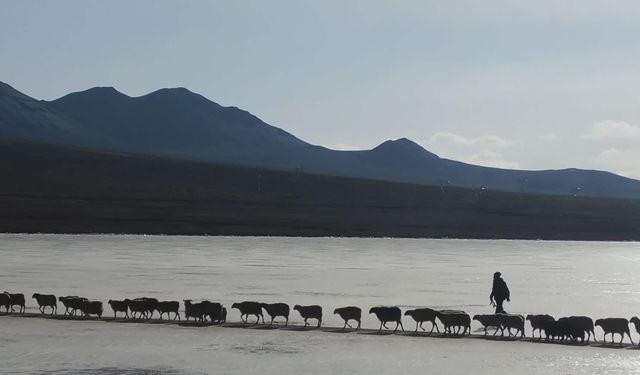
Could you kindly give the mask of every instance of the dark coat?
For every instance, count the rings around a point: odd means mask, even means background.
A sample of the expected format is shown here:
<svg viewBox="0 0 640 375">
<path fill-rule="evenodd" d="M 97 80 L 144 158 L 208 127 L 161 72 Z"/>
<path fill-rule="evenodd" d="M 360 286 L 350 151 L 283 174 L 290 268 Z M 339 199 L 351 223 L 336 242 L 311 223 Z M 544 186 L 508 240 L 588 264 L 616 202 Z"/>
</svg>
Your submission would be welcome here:
<svg viewBox="0 0 640 375">
<path fill-rule="evenodd" d="M 493 286 L 491 294 L 489 299 L 501 300 L 510 299 L 510 292 L 508 287 L 505 281 L 500 277 L 496 277 L 493 281 Z"/>
</svg>

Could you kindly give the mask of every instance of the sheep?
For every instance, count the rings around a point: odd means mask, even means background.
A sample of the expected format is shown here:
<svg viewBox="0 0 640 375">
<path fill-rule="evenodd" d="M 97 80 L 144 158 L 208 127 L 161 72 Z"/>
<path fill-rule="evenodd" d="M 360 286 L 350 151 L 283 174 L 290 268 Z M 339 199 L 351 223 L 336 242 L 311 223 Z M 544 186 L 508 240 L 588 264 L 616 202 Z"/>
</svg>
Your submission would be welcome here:
<svg viewBox="0 0 640 375">
<path fill-rule="evenodd" d="M 404 332 L 404 329 L 401 320 L 402 313 L 399 307 L 389 307 L 379 306 L 377 307 L 373 307 L 369 310 L 369 314 L 375 314 L 380 322 L 380 326 L 378 332 L 380 332 L 383 326 L 387 330 L 386 322 L 396 322 L 396 326 L 393 332 L 396 332 L 399 326 Z"/>
<path fill-rule="evenodd" d="M 596 320 L 595 326 L 600 326 L 604 332 L 603 341 L 606 341 L 606 335 L 611 333 L 611 343 L 614 344 L 614 335 L 617 333 L 621 335 L 621 339 L 619 343 L 621 345 L 624 338 L 624 333 L 627 334 L 632 344 L 634 343 L 630 335 L 629 325 L 629 321 L 625 318 L 605 318 Z"/>
<path fill-rule="evenodd" d="M 144 300 L 132 299 L 126 299 L 123 301 L 127 304 L 128 308 L 131 312 L 131 317 L 134 319 L 142 319 L 147 317 L 148 305 Z"/>
<path fill-rule="evenodd" d="M 322 307 L 318 305 L 307 305 L 309 306 L 294 305 L 294 310 L 298 311 L 304 320 L 305 326 L 309 326 L 308 319 L 316 319 L 318 323 L 317 324 L 318 329 L 321 325 L 322 321 Z"/>
<path fill-rule="evenodd" d="M 240 311 L 241 315 L 241 319 L 244 324 L 248 323 L 248 315 L 255 315 L 257 319 L 254 324 L 258 324 L 261 317 L 264 325 L 264 318 L 262 312 L 262 304 L 258 302 L 248 301 L 237 303 L 233 303 L 231 308 L 236 308 Z"/>
<path fill-rule="evenodd" d="M 0 294 L 0 306 L 1 306 L 5 307 L 7 315 L 9 313 L 10 305 L 10 297 L 8 293 L 5 292 Z"/>
<path fill-rule="evenodd" d="M 11 312 L 14 312 L 14 306 L 20 306 L 19 313 L 24 313 L 25 309 L 25 299 L 24 294 L 20 293 L 14 294 L 4 291 L 6 292 L 3 292 L 9 296 L 9 305 L 10 303 Z"/>
<path fill-rule="evenodd" d="M 477 320 L 483 325 L 484 329 L 484 334 L 486 337 L 487 333 L 487 327 L 495 327 L 494 336 L 497 334 L 497 330 L 501 327 L 500 316 L 496 314 L 487 314 L 483 315 L 474 315 L 473 320 Z"/>
<path fill-rule="evenodd" d="M 501 332 L 501 336 L 503 336 L 505 328 L 508 329 L 509 336 L 511 336 L 511 328 L 516 329 L 515 335 L 517 336 L 519 330 L 521 334 L 521 338 L 525 336 L 525 319 L 522 315 L 510 314 L 499 314 L 499 320 Z"/>
<path fill-rule="evenodd" d="M 154 298 L 142 297 L 131 300 L 129 299 L 125 299 L 134 319 L 138 318 L 141 319 L 150 319 L 152 316 L 154 311 L 158 309 L 158 300 Z"/>
<path fill-rule="evenodd" d="M 157 309 L 160 315 L 160 320 L 162 320 L 163 314 L 167 314 L 168 319 L 170 319 L 170 313 L 174 312 L 174 320 L 180 320 L 179 310 L 180 306 L 179 301 L 159 301 L 157 304 Z"/>
<path fill-rule="evenodd" d="M 545 320 L 540 323 L 542 328 L 545 332 L 545 341 L 553 340 L 557 339 L 560 341 L 564 341 L 567 337 L 569 339 L 572 328 L 569 322 L 566 318 L 562 318 L 557 321 L 553 320 Z"/>
<path fill-rule="evenodd" d="M 630 323 L 633 323 L 635 327 L 636 331 L 636 332 L 640 334 L 640 319 L 636 316 L 635 316 L 630 319 Z M 640 340 L 638 344 L 640 347 Z"/>
<path fill-rule="evenodd" d="M 432 309 L 428 308 L 417 308 L 419 309 L 408 310 L 403 314 L 406 316 L 411 316 L 416 322 L 416 326 L 415 333 L 418 333 L 418 326 L 424 331 L 426 331 L 422 326 L 424 322 L 431 322 L 432 326 L 431 331 L 428 333 L 431 334 L 435 328 L 439 334 L 440 333 L 439 329 L 435 321 L 436 317 L 436 311 Z"/>
<path fill-rule="evenodd" d="M 62 296 L 57 299 L 65 306 L 65 311 L 63 315 L 67 315 L 67 314 L 75 316 L 76 312 L 80 310 L 82 303 L 87 300 L 86 298 L 77 296 Z"/>
<path fill-rule="evenodd" d="M 578 330 L 582 330 L 589 335 L 588 336 L 586 341 L 589 342 L 592 334 L 593 336 L 593 341 L 597 342 L 596 336 L 594 330 L 594 323 L 592 319 L 588 317 L 584 316 L 570 316 L 568 319 L 576 332 L 576 334 Z"/>
<path fill-rule="evenodd" d="M 579 319 L 575 319 L 575 317 L 563 317 L 557 320 L 565 325 L 565 339 L 568 338 L 572 341 L 577 341 L 579 338 L 581 342 L 585 342 L 585 325 L 583 320 Z"/>
<path fill-rule="evenodd" d="M 116 317 L 117 312 L 124 312 L 125 314 L 125 318 L 129 318 L 128 312 L 129 310 L 129 306 L 127 300 L 109 300 L 108 303 L 112 309 L 114 313 L 114 320 Z"/>
<path fill-rule="evenodd" d="M 545 314 L 541 314 L 535 315 L 530 314 L 525 318 L 530 322 L 532 329 L 532 338 L 535 338 L 535 330 L 539 330 L 539 339 L 542 339 L 543 322 L 548 321 L 555 321 L 555 318 L 549 315 Z"/>
<path fill-rule="evenodd" d="M 100 318 L 101 318 L 103 311 L 103 305 L 101 301 L 94 301 L 84 300 L 80 308 L 85 317 L 89 317 L 91 315 L 97 315 L 99 319 Z"/>
<path fill-rule="evenodd" d="M 54 313 L 57 313 L 57 303 L 55 295 L 43 295 L 35 292 L 32 296 L 37 302 L 39 306 L 39 309 L 44 316 L 46 306 L 51 308 L 51 315 L 54 315 Z"/>
<path fill-rule="evenodd" d="M 348 325 L 350 329 L 354 327 L 348 324 L 349 320 L 355 320 L 358 324 L 355 330 L 359 330 L 361 325 L 361 308 L 354 306 L 348 306 L 344 307 L 334 309 L 334 314 L 338 314 L 344 321 L 343 331 Z"/>
<path fill-rule="evenodd" d="M 200 303 L 203 314 L 203 322 L 205 317 L 209 317 L 212 323 L 220 323 L 224 320 L 226 320 L 225 310 L 221 303 L 206 301 L 206 300 Z"/>
<path fill-rule="evenodd" d="M 451 312 L 444 310 L 446 311 L 437 311 L 436 315 L 441 322 L 445 328 L 445 333 L 454 334 L 452 328 L 455 327 L 456 329 L 455 334 L 459 334 L 460 328 L 464 328 L 462 334 L 471 333 L 471 329 L 470 325 L 471 321 L 471 317 L 467 313 L 463 312 Z"/>
<path fill-rule="evenodd" d="M 183 301 L 185 306 L 185 317 L 187 321 L 191 318 L 194 318 L 195 322 L 204 320 L 204 314 L 201 303 L 194 304 L 191 300 L 188 299 Z"/>
<path fill-rule="evenodd" d="M 159 301 L 155 298 L 143 297 L 139 297 L 141 298 L 136 298 L 135 301 L 142 301 L 145 309 L 145 318 L 148 319 L 152 319 L 154 311 L 158 310 L 158 305 Z"/>
<path fill-rule="evenodd" d="M 270 324 L 273 325 L 274 319 L 279 316 L 285 317 L 285 326 L 289 325 L 288 324 L 290 309 L 289 305 L 282 303 L 276 303 L 270 304 L 262 303 L 261 305 L 263 309 L 268 313 L 271 318 Z"/>
</svg>

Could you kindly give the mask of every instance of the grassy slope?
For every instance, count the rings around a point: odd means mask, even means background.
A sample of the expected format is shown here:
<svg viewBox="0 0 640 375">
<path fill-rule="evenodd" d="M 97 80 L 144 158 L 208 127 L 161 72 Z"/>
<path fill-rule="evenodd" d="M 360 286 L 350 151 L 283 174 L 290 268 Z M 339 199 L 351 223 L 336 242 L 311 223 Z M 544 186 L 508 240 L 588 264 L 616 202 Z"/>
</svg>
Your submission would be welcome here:
<svg viewBox="0 0 640 375">
<path fill-rule="evenodd" d="M 532 195 L 454 188 L 446 188 L 444 192 L 438 187 L 312 175 L 127 155 L 110 154 L 7 141 L 0 141 L 0 232 L 124 233 L 337 236 L 374 236 L 618 240 L 640 239 L 640 201 Z"/>
</svg>

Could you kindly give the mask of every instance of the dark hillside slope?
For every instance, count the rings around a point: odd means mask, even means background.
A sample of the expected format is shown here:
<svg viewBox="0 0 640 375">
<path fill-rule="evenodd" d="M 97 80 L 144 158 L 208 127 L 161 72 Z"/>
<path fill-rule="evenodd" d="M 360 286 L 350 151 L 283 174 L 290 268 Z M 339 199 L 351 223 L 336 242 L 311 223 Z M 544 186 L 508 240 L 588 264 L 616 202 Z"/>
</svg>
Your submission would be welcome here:
<svg viewBox="0 0 640 375">
<path fill-rule="evenodd" d="M 631 200 L 531 195 L 459 188 L 449 188 L 315 175 L 120 154 L 101 153 L 22 142 L 2 141 L 0 145 L 0 207 L 0 232 L 115 233 L 217 234 L 240 235 L 437 237 L 603 240 L 640 240 L 640 201 Z"/>
</svg>

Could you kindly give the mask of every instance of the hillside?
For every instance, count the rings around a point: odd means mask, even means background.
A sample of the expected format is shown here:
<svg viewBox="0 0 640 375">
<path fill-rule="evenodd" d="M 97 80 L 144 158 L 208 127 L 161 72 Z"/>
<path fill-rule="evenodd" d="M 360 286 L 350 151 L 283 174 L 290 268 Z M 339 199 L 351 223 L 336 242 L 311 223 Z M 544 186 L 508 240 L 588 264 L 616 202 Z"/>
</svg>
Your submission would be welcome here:
<svg viewBox="0 0 640 375">
<path fill-rule="evenodd" d="M 0 189 L 0 232 L 111 233 L 138 233 L 313 236 L 370 236 L 605 240 L 640 240 L 640 201 L 632 200 L 532 195 L 463 188 L 429 186 L 316 175 L 113 153 L 103 153 L 26 142 L 0 141 L 0 174 L 4 177 Z"/>
<path fill-rule="evenodd" d="M 234 107 L 224 107 L 184 88 L 162 89 L 140 97 L 130 97 L 110 87 L 98 87 L 70 94 L 53 101 L 40 101 L 23 94 L 6 84 L 0 83 L 0 138 L 41 142 L 110 151 L 144 154 L 290 171 L 301 169 L 308 173 L 434 185 L 443 183 L 454 186 L 540 194 L 570 195 L 577 191 L 582 195 L 597 197 L 640 198 L 640 181 L 618 176 L 607 172 L 575 169 L 536 171 L 509 170 L 476 166 L 441 158 L 408 139 L 386 141 L 371 150 L 355 151 L 336 151 L 307 143 L 281 129 L 269 125 L 250 113 Z"/>
</svg>

